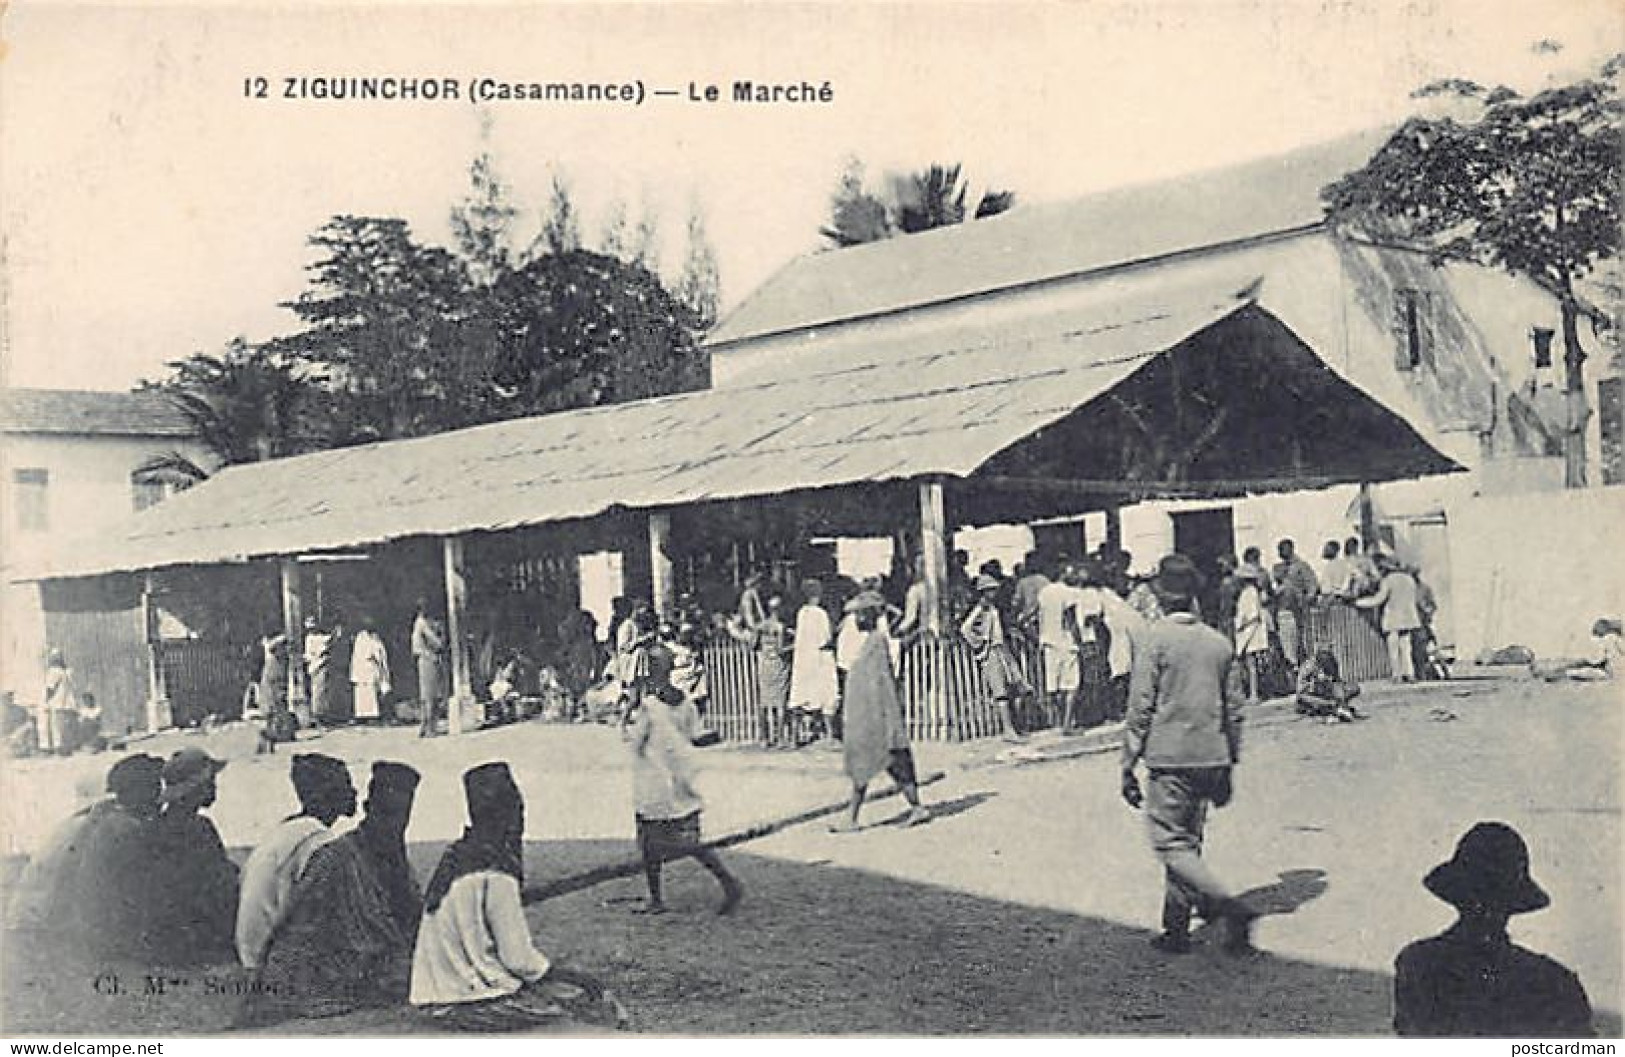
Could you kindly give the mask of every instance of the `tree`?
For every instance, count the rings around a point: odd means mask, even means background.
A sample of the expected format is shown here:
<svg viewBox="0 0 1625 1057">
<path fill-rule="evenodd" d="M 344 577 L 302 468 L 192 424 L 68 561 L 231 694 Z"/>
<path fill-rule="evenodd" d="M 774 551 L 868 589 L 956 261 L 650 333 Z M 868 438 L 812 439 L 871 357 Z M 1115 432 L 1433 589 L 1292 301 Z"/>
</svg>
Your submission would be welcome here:
<svg viewBox="0 0 1625 1057">
<path fill-rule="evenodd" d="M 302 373 L 289 358 L 265 346 L 250 344 L 240 337 L 230 341 L 218 357 L 200 352 L 168 364 L 169 376 L 159 381 L 143 381 L 137 389 L 162 393 L 186 416 L 203 444 L 220 465 L 233 465 L 293 455 L 326 446 L 326 438 L 315 424 L 325 419 L 316 409 L 322 400 L 318 380 Z M 184 484 L 210 477 L 210 470 L 177 450 L 150 459 L 139 468 L 139 473 Z"/>
<path fill-rule="evenodd" d="M 959 164 L 933 164 L 917 172 L 888 174 L 884 193 L 867 189 L 862 164 L 854 159 L 849 160 L 832 197 L 830 222 L 820 232 L 835 249 L 962 223 L 969 219 L 984 219 L 1007 211 L 1015 205 L 1015 192 L 989 189 L 977 198 L 974 210 L 967 211 L 968 187 Z"/>
<path fill-rule="evenodd" d="M 645 200 L 636 226 L 624 257 L 630 262 L 651 272 L 657 271 L 660 254 L 658 216 L 652 205 Z"/>
<path fill-rule="evenodd" d="M 543 215 L 542 229 L 531 249 L 532 257 L 546 253 L 557 254 L 568 253 L 581 247 L 581 237 L 577 212 L 569 185 L 560 174 L 555 173 L 552 179 L 549 204 Z"/>
<path fill-rule="evenodd" d="M 704 387 L 708 378 L 704 352 L 696 347 L 685 309 L 647 268 L 580 249 L 565 253 L 544 255 L 505 275 L 494 289 L 496 343 L 499 351 L 495 380 L 513 395 L 507 414 L 527 415 L 612 403 Z"/>
<path fill-rule="evenodd" d="M 705 228 L 703 215 L 697 205 L 692 208 L 687 227 L 688 246 L 683 269 L 674 292 L 678 301 L 688 310 L 690 328 L 698 332 L 705 332 L 716 322 L 720 299 L 720 274 L 715 252 L 709 241 Z"/>
<path fill-rule="evenodd" d="M 893 232 L 887 204 L 865 187 L 865 171 L 861 162 L 854 158 L 848 160 L 832 196 L 830 222 L 819 233 L 835 248 L 843 248 L 889 238 Z"/>
<path fill-rule="evenodd" d="M 1576 286 L 1601 264 L 1618 256 L 1623 109 L 1616 81 L 1625 63 L 1617 56 L 1590 78 L 1526 96 L 1504 86 L 1489 89 L 1461 78 L 1437 82 L 1418 91 L 1419 97 L 1445 97 L 1476 109 L 1476 119 L 1414 117 L 1403 124 L 1365 166 L 1323 190 L 1329 217 L 1340 231 L 1384 242 L 1424 246 L 1436 263 L 1454 260 L 1501 268 L 1536 282 L 1557 300 L 1561 312 L 1568 419 L 1564 441 L 1565 479 L 1569 488 L 1585 485 L 1585 430 L 1589 414 L 1584 379 L 1585 351 L 1578 338 L 1580 317 L 1591 314 Z"/>
<path fill-rule="evenodd" d="M 625 260 L 628 251 L 627 212 L 624 200 L 616 198 L 608 206 L 599 240 L 599 251 L 607 256 Z"/>
<path fill-rule="evenodd" d="M 450 221 L 455 246 L 467 264 L 470 276 L 479 285 L 489 286 L 512 265 L 511 227 L 518 210 L 508 200 L 506 188 L 497 174 L 493 158 L 488 151 L 481 151 L 470 166 L 470 191 L 466 198 L 451 210 Z"/>
<path fill-rule="evenodd" d="M 443 248 L 417 244 L 404 219 L 338 216 L 325 223 L 309 240 L 324 255 L 307 267 L 311 286 L 287 307 L 306 324 L 306 330 L 275 342 L 277 351 L 322 371 L 337 395 L 354 439 L 391 439 L 424 434 L 488 419 L 495 394 L 491 384 L 494 349 L 483 322 L 472 309 L 471 280 L 462 260 Z"/>
</svg>

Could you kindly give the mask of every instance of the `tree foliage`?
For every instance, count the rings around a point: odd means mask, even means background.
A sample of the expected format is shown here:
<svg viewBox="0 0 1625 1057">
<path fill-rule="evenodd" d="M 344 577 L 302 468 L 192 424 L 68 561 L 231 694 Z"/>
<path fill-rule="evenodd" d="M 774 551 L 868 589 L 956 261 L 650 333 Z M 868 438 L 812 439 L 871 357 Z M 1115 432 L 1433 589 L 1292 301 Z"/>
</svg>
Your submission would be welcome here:
<svg viewBox="0 0 1625 1057">
<path fill-rule="evenodd" d="M 623 401 L 703 387 L 708 379 L 704 353 L 696 347 L 685 309 L 647 268 L 580 249 L 566 253 L 545 255 L 508 274 L 493 288 L 495 337 L 500 350 L 496 378 L 511 393 L 511 413 L 533 414 Z"/>
<path fill-rule="evenodd" d="M 1323 190 L 1329 216 L 1340 230 L 1383 241 L 1426 247 L 1436 261 L 1459 260 L 1500 268 L 1533 280 L 1556 298 L 1561 307 L 1570 411 L 1565 451 L 1570 486 L 1584 484 L 1584 429 L 1587 416 L 1582 369 L 1586 354 L 1579 341 L 1577 319 L 1584 313 L 1603 323 L 1578 294 L 1577 285 L 1605 262 L 1617 258 L 1620 239 L 1622 104 L 1618 88 L 1621 60 L 1616 57 L 1587 79 L 1525 96 L 1505 86 L 1490 88 L 1456 77 L 1419 89 L 1418 97 L 1446 97 L 1478 111 L 1474 119 L 1414 117 L 1403 124 L 1366 165 Z"/>
<path fill-rule="evenodd" d="M 299 318 L 299 330 L 257 346 L 235 341 L 220 356 L 197 355 L 170 365 L 169 378 L 148 385 L 172 395 L 222 464 L 240 463 L 364 441 L 419 436 L 491 421 L 702 388 L 710 375 L 695 334 L 716 318 L 717 266 L 698 212 L 691 219 L 689 253 L 678 297 L 664 286 L 651 267 L 657 250 L 655 215 L 646 208 L 634 231 L 626 232 L 624 206 L 613 210 L 604 241 L 619 246 L 619 256 L 581 249 L 578 214 L 567 183 L 555 176 L 541 232 L 526 254 L 513 253 L 512 223 L 519 213 L 489 151 L 482 150 L 471 163 L 469 192 L 449 211 L 454 250 L 426 244 L 399 218 L 340 215 L 327 220 L 308 240 L 314 252 L 304 292 L 284 305 Z M 206 473 L 177 454 L 156 461 L 151 470 L 192 480 Z"/>
<path fill-rule="evenodd" d="M 266 347 L 254 345 L 239 337 L 229 342 L 218 356 L 200 352 L 168 364 L 169 376 L 160 381 L 142 381 L 139 390 L 161 392 L 184 413 L 204 445 L 219 465 L 231 465 L 293 455 L 325 446 L 329 438 L 321 430 L 323 395 L 318 380 L 304 375 L 290 359 Z M 209 476 L 210 469 L 176 450 L 147 461 L 138 472 L 186 484 Z"/>
<path fill-rule="evenodd" d="M 1014 208 L 1015 192 L 989 189 L 977 198 L 974 209 L 968 208 L 969 188 L 960 164 L 933 164 L 917 172 L 888 174 L 880 190 L 868 187 L 862 163 L 854 159 L 847 162 L 831 200 L 830 220 L 820 231 L 832 248 L 841 248 L 994 216 Z"/>
<path fill-rule="evenodd" d="M 513 264 L 511 237 L 512 224 L 519 211 L 508 199 L 506 189 L 497 173 L 494 160 L 488 151 L 482 151 L 472 162 L 470 172 L 470 190 L 466 198 L 451 210 L 450 221 L 455 247 L 466 262 L 470 275 L 478 284 L 489 285 Z"/>
<path fill-rule="evenodd" d="M 697 206 L 691 211 L 687 226 L 688 245 L 684 264 L 674 292 L 680 304 L 687 310 L 690 328 L 703 333 L 716 323 L 720 300 L 720 274 L 715 252 L 706 232 L 703 214 Z"/>
</svg>

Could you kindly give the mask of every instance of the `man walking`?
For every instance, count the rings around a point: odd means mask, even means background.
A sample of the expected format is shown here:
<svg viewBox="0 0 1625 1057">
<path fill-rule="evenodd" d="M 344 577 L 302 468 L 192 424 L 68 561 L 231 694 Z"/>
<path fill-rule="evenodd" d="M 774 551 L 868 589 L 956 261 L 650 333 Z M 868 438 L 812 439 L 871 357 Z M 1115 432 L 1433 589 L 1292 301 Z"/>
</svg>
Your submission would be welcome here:
<svg viewBox="0 0 1625 1057">
<path fill-rule="evenodd" d="M 1224 949 L 1235 953 L 1250 947 L 1250 929 L 1256 913 L 1232 896 L 1200 858 L 1207 806 L 1224 807 L 1232 796 L 1231 771 L 1239 757 L 1240 719 L 1229 684 L 1232 647 L 1223 635 L 1200 622 L 1191 612 L 1199 578 L 1193 562 L 1176 552 L 1161 561 L 1154 587 L 1166 616 L 1146 629 L 1134 660 L 1121 766 L 1122 797 L 1134 808 L 1144 801 L 1153 848 L 1166 869 L 1161 934 L 1152 941 L 1157 950 L 1176 955 L 1190 950 L 1189 930 L 1192 913 L 1225 923 Z M 1143 797 L 1134 769 L 1142 759 L 1149 770 L 1149 790 Z"/>
</svg>

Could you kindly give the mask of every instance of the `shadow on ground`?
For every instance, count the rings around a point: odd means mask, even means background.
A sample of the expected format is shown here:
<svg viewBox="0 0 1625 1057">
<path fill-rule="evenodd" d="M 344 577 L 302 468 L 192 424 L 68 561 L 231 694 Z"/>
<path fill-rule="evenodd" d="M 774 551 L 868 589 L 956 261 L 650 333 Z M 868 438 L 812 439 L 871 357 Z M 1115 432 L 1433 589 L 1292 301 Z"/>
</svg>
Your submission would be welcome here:
<svg viewBox="0 0 1625 1057">
<path fill-rule="evenodd" d="M 1391 981 L 1386 975 L 1279 958 L 1265 952 L 1234 959 L 1205 944 L 1183 958 L 1152 952 L 1147 931 L 1108 921 L 995 900 L 852 869 L 795 863 L 733 851 L 724 855 L 748 887 L 746 900 L 734 917 L 717 918 L 715 884 L 696 864 L 680 863 L 667 867 L 669 915 L 652 919 L 631 914 L 626 904 L 643 890 L 640 877 L 622 879 L 533 904 L 527 911 L 539 946 L 558 962 L 602 976 L 630 1010 L 638 1032 L 692 1034 L 789 1033 L 1012 1034 L 1373 1035 L 1389 1030 Z M 180 972 L 125 964 L 88 965 L 12 938 L 5 950 L 3 1024 L 8 1033 L 92 1035 L 189 1035 L 230 1030 L 243 977 L 235 967 Z M 528 885 L 627 857 L 630 840 L 536 843 L 527 848 Z M 273 1034 L 399 1034 L 434 1031 L 403 1008 L 283 1024 Z M 1321 870 L 1292 870 L 1248 896 L 1269 913 L 1289 913 L 1327 888 Z M 433 864 L 439 846 L 412 848 L 420 874 Z M 1598 1028 L 1618 1034 L 1618 1015 L 1604 1014 Z"/>
</svg>

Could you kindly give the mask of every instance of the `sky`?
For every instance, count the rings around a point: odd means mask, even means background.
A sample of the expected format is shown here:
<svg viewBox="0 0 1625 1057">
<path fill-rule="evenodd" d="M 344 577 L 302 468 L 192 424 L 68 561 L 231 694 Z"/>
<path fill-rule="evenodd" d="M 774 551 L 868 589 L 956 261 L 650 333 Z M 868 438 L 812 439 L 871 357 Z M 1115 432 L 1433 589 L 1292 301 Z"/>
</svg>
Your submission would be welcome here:
<svg viewBox="0 0 1625 1057">
<path fill-rule="evenodd" d="M 700 209 L 720 262 L 724 311 L 796 256 L 817 250 L 830 194 L 846 158 L 860 158 L 872 173 L 959 160 L 974 185 L 1015 189 L 1019 202 L 1051 201 L 1266 155 L 1401 119 L 1418 105 L 1409 92 L 1441 76 L 1533 88 L 1625 49 L 1625 9 L 1614 0 L 1097 0 L 1087 3 L 954 3 L 440 4 L 85 4 L 22 1 L 0 9 L 0 213 L 3 235 L 4 384 L 116 390 L 163 374 L 165 363 L 241 336 L 257 341 L 296 330 L 298 321 L 279 305 L 303 289 L 309 235 L 335 213 L 405 217 L 423 240 L 449 243 L 448 209 L 467 191 L 469 161 L 485 145 L 520 208 L 520 241 L 534 234 L 554 174 L 572 185 L 590 245 L 614 199 L 659 215 L 667 271 L 678 270 L 687 214 Z M 470 78 L 521 82 L 642 80 L 648 88 L 678 89 L 747 79 L 832 85 L 832 103 L 751 105 L 650 98 L 643 106 L 466 100 Z M 286 76 L 456 78 L 458 102 L 281 99 Z M 266 77 L 270 99 L 245 98 L 244 79 Z M 1531 48 L 1540 39 L 1562 42 L 1561 52 Z"/>
</svg>

